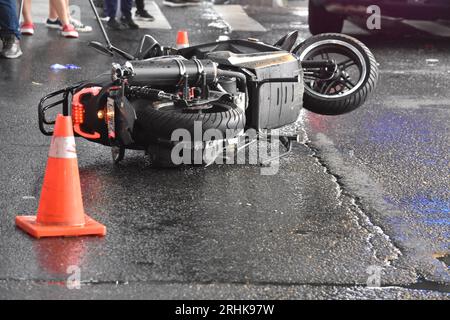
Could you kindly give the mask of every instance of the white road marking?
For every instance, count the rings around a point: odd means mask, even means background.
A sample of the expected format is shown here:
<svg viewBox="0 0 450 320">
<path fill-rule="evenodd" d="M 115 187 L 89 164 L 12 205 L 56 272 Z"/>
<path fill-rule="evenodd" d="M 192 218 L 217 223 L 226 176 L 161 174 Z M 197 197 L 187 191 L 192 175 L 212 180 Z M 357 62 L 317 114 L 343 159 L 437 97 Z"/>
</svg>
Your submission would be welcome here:
<svg viewBox="0 0 450 320">
<path fill-rule="evenodd" d="M 402 20 L 403 23 L 412 27 L 419 30 L 424 31 L 431 34 L 444 37 L 450 37 L 450 28 L 446 26 L 432 21 L 412 20 Z"/>
<path fill-rule="evenodd" d="M 292 10 L 292 14 L 303 17 L 308 17 L 309 13 L 309 11 L 307 7 L 293 7 Z"/>
<path fill-rule="evenodd" d="M 342 32 L 346 34 L 355 35 L 368 35 L 370 34 L 368 30 L 367 30 L 348 20 L 345 20 L 344 23 L 343 30 Z"/>
<path fill-rule="evenodd" d="M 260 23 L 253 19 L 249 17 L 243 9 L 241 5 L 214 5 L 213 7 L 214 9 L 230 27 L 232 31 L 246 31 L 261 32 L 265 32 L 266 30 Z"/>
</svg>

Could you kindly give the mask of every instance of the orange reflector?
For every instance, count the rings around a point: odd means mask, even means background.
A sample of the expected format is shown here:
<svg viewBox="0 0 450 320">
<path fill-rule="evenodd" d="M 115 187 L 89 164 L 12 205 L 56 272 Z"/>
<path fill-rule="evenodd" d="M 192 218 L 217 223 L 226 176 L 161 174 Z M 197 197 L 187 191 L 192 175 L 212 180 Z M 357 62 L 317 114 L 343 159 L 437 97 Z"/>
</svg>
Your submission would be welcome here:
<svg viewBox="0 0 450 320">
<path fill-rule="evenodd" d="M 77 103 L 73 103 L 72 106 L 72 114 L 73 124 L 82 124 L 84 121 L 84 106 L 81 104 Z"/>
<path fill-rule="evenodd" d="M 76 93 L 73 97 L 72 102 L 72 120 L 74 125 L 79 125 L 84 123 L 84 116 L 85 110 L 84 106 L 81 101 L 83 95 L 87 94 L 91 94 L 92 96 L 96 96 L 101 91 L 101 87 L 87 87 L 89 88 L 84 88 Z"/>
</svg>

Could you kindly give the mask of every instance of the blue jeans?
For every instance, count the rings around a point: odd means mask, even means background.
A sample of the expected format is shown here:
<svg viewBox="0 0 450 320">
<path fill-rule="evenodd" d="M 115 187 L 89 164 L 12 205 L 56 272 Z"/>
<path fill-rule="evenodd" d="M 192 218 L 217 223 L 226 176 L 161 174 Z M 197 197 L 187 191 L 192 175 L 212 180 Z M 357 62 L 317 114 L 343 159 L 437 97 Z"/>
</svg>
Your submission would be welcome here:
<svg viewBox="0 0 450 320">
<path fill-rule="evenodd" d="M 118 2 L 119 0 L 105 0 L 104 3 L 104 7 L 106 15 L 111 18 L 115 18 L 118 6 Z M 133 0 L 120 0 L 120 5 L 121 9 L 122 16 L 129 17 L 131 17 L 132 1 Z"/>
<path fill-rule="evenodd" d="M 16 6 L 16 0 L 0 0 L 0 35 L 2 36 L 6 35 L 15 34 L 18 39 L 20 39 L 19 23 L 18 18 L 18 14 Z"/>
</svg>

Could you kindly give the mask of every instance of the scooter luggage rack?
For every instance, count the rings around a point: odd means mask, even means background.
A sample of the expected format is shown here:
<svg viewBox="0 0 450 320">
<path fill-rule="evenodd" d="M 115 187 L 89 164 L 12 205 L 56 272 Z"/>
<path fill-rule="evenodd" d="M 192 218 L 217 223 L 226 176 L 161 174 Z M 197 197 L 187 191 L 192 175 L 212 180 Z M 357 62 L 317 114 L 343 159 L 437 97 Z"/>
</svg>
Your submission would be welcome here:
<svg viewBox="0 0 450 320">
<path fill-rule="evenodd" d="M 53 92 L 43 97 L 40 101 L 38 105 L 38 120 L 39 128 L 42 133 L 47 136 L 53 136 L 53 131 L 46 129 L 45 125 L 50 125 L 50 126 L 55 124 L 55 120 L 48 120 L 45 113 L 49 110 L 62 105 L 62 115 L 66 116 L 70 115 L 69 106 L 69 96 L 73 94 L 74 90 L 79 86 L 77 85 L 73 86 Z M 60 96 L 61 95 L 63 96 L 59 99 L 46 105 L 47 100 Z"/>
</svg>

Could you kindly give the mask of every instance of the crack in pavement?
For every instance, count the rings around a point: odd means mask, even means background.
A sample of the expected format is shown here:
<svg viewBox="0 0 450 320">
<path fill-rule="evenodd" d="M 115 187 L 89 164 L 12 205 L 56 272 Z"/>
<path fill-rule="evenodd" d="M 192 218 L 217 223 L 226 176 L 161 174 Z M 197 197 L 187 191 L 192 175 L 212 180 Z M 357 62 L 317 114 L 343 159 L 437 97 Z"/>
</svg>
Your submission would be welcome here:
<svg viewBox="0 0 450 320">
<path fill-rule="evenodd" d="M 303 117 L 301 117 L 300 120 L 301 124 L 300 128 L 303 132 L 303 139 L 300 143 L 310 150 L 311 156 L 323 169 L 326 174 L 330 175 L 331 179 L 336 185 L 338 192 L 337 198 L 338 197 L 342 199 L 342 195 L 348 197 L 353 208 L 352 210 L 355 214 L 356 221 L 359 227 L 367 231 L 368 234 L 366 240 L 369 247 L 373 252 L 374 256 L 377 260 L 383 261 L 384 266 L 390 266 L 396 268 L 390 263 L 398 258 L 402 255 L 401 251 L 384 231 L 381 227 L 374 224 L 371 220 L 368 214 L 365 213 L 360 198 L 354 195 L 346 189 L 341 177 L 333 172 L 327 165 L 325 161 L 319 156 L 319 149 L 314 146 L 309 138 L 304 126 Z M 377 256 L 377 250 L 373 241 L 377 235 L 386 241 L 392 251 L 392 255 L 383 258 Z M 338 201 L 342 204 L 342 200 Z"/>
<path fill-rule="evenodd" d="M 361 226 L 369 232 L 368 241 L 374 251 L 375 257 L 380 254 L 376 252 L 376 247 L 373 243 L 380 237 L 388 242 L 392 255 L 385 252 L 385 265 L 390 267 L 395 271 L 403 268 L 397 263 L 406 264 L 416 279 L 416 283 L 412 285 L 412 288 L 420 287 L 421 288 L 435 287 L 435 291 L 441 291 L 448 292 L 448 282 L 444 280 L 422 276 L 421 267 L 408 264 L 411 257 L 407 257 L 403 251 L 407 252 L 412 248 L 422 258 L 424 262 L 430 263 L 431 256 L 427 256 L 426 252 L 420 251 L 420 247 L 419 242 L 411 243 L 411 241 L 398 243 L 395 239 L 391 239 L 386 232 L 382 228 L 372 221 L 377 215 L 381 217 L 399 214 L 395 208 L 386 207 L 382 213 L 375 206 L 386 205 L 383 203 L 371 203 L 373 194 L 377 194 L 381 192 L 380 188 L 365 172 L 358 169 L 353 166 L 350 167 L 344 163 L 344 159 L 338 156 L 338 152 L 334 146 L 333 142 L 324 134 L 318 133 L 316 137 L 318 145 L 324 149 L 315 146 L 316 143 L 310 140 L 305 128 L 304 118 L 301 114 L 299 118 L 299 129 L 304 135 L 301 144 L 310 150 L 312 156 L 318 163 L 332 178 L 341 190 L 342 194 L 350 198 L 353 204 Z M 369 199 L 369 203 L 365 203 L 362 198 L 354 194 L 353 188 L 358 188 L 367 189 Z M 334 173 L 344 167 L 344 174 L 349 174 L 351 179 L 352 174 L 356 177 L 357 181 L 350 180 L 350 187 L 345 182 L 349 177 Z M 400 256 L 404 256 L 405 260 L 400 261 Z M 327 155 L 331 159 L 324 159 Z M 352 188 L 352 182 L 356 184 Z M 404 232 L 409 234 L 407 229 Z M 442 286 L 447 289 L 441 289 Z M 366 210 L 370 207 L 370 211 Z M 381 249 L 385 249 L 382 245 Z"/>
</svg>

